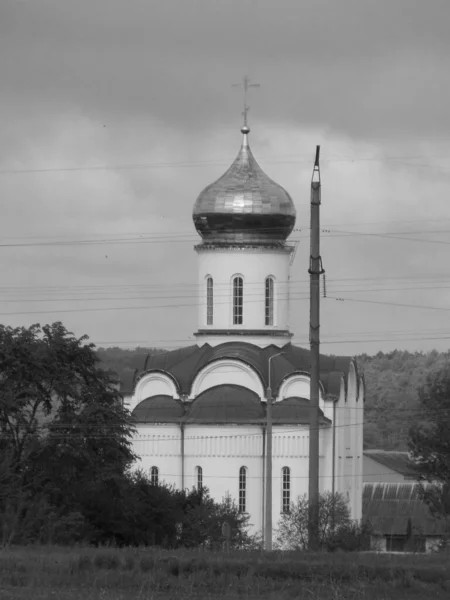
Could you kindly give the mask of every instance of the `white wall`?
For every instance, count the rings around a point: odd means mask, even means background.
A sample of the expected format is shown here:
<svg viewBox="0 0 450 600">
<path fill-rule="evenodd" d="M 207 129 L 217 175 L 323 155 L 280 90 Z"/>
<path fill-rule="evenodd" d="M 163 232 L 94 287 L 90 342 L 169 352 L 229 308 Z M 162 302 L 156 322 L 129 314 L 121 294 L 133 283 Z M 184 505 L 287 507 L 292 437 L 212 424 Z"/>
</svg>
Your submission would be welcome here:
<svg viewBox="0 0 450 600">
<path fill-rule="evenodd" d="M 206 249 L 198 247 L 198 268 L 199 302 L 198 329 L 229 329 L 242 330 L 251 329 L 266 330 L 289 329 L 289 264 L 292 247 L 288 246 L 284 249 L 244 248 Z M 243 280 L 243 325 L 233 325 L 232 312 L 232 281 L 235 276 L 241 276 Z M 274 326 L 265 326 L 265 279 L 271 275 L 274 279 Z M 208 275 L 214 279 L 214 318 L 212 327 L 206 324 L 206 282 Z M 198 342 L 207 341 L 202 338 Z"/>
<path fill-rule="evenodd" d="M 341 388 L 339 400 L 336 404 L 336 471 L 335 490 L 348 498 L 351 512 L 351 518 L 360 520 L 362 516 L 363 463 L 363 435 L 364 405 L 363 388 L 359 396 L 355 367 L 351 363 L 347 384 L 347 396 L 345 393 L 344 380 L 341 381 Z"/>
<path fill-rule="evenodd" d="M 202 426 L 194 425 L 185 427 L 185 459 L 186 487 L 196 485 L 195 466 L 201 466 L 203 470 L 203 486 L 208 487 L 212 497 L 219 502 L 229 494 L 238 504 L 239 490 L 239 471 L 242 466 L 247 467 L 247 510 L 249 514 L 253 532 L 260 531 L 262 527 L 262 493 L 263 477 L 262 464 L 263 438 L 261 426 Z"/>
<path fill-rule="evenodd" d="M 174 424 L 151 424 L 147 425 L 141 424 L 136 427 L 137 431 L 132 440 L 132 451 L 141 459 L 133 465 L 135 469 L 141 469 L 150 474 L 151 467 L 156 466 L 159 470 L 159 481 L 174 485 L 178 488 L 181 488 L 181 430 L 179 426 Z"/>
</svg>

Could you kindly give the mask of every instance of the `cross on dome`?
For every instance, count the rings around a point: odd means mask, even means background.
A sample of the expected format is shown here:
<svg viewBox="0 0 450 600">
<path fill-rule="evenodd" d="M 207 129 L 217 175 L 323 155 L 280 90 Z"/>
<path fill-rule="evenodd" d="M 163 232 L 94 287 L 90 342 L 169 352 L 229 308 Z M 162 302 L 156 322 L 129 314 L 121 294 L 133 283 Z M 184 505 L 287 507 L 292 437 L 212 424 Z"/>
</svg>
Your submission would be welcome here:
<svg viewBox="0 0 450 600">
<path fill-rule="evenodd" d="M 239 87 L 243 89 L 244 93 L 244 108 L 242 113 L 241 113 L 244 118 L 244 123 L 242 129 L 241 127 L 241 132 L 245 134 L 250 132 L 248 125 L 248 113 L 250 109 L 247 103 L 247 96 L 249 88 L 254 87 L 260 87 L 260 84 L 254 83 L 250 83 L 250 79 L 246 74 L 243 79 L 243 83 L 233 84 L 233 87 Z"/>
</svg>

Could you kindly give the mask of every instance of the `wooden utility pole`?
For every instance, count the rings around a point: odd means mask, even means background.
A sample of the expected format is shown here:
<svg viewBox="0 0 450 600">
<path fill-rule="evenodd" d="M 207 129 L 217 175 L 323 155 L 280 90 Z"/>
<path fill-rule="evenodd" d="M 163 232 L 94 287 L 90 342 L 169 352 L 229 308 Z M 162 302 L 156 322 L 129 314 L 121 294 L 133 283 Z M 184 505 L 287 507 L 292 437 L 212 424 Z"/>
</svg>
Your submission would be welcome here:
<svg viewBox="0 0 450 600">
<path fill-rule="evenodd" d="M 320 146 L 317 146 L 311 185 L 311 249 L 309 273 L 310 277 L 310 353 L 311 361 L 310 384 L 310 419 L 309 442 L 309 512 L 308 535 L 309 549 L 314 551 L 319 549 L 319 412 L 320 342 L 320 276 L 323 272 L 320 254 L 320 216 L 321 190 L 319 160 L 320 154 Z"/>
</svg>

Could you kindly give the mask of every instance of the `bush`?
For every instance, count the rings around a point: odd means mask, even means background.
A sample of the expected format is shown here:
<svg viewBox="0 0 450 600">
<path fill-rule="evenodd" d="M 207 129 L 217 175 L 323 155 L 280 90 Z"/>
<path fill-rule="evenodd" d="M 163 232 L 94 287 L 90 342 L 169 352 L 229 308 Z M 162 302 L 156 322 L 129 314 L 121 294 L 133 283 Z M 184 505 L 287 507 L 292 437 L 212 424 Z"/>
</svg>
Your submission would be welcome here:
<svg viewBox="0 0 450 600">
<path fill-rule="evenodd" d="M 309 509 L 307 495 L 299 496 L 296 502 L 291 504 L 291 508 L 290 513 L 283 514 L 279 522 L 275 543 L 277 549 L 284 550 L 305 550 L 308 546 L 308 529 Z M 340 493 L 325 492 L 319 496 L 319 538 L 321 547 L 325 549 L 331 538 L 339 528 L 351 526 L 349 507 L 346 500 Z"/>
<path fill-rule="evenodd" d="M 342 523 L 335 531 L 330 533 L 329 537 L 326 543 L 327 550 L 332 552 L 338 550 L 342 550 L 346 552 L 357 552 L 370 550 L 370 546 L 372 529 L 369 523 L 361 523 L 354 521 L 356 522 Z"/>
</svg>

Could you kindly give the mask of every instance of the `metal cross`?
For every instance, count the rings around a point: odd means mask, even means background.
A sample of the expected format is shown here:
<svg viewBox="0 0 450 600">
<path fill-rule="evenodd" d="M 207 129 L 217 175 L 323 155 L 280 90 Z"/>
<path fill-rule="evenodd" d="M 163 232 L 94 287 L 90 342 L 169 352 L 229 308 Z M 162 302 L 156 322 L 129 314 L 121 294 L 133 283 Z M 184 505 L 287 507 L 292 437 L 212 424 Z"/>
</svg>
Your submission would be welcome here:
<svg viewBox="0 0 450 600">
<path fill-rule="evenodd" d="M 244 109 L 242 113 L 241 113 L 244 117 L 244 126 L 247 127 L 247 118 L 248 112 L 250 108 L 247 104 L 247 97 L 248 89 L 252 87 L 260 87 L 260 84 L 250 83 L 250 78 L 246 75 L 243 79 L 243 83 L 235 84 L 231 87 L 238 87 L 243 88 L 244 92 Z"/>
</svg>

